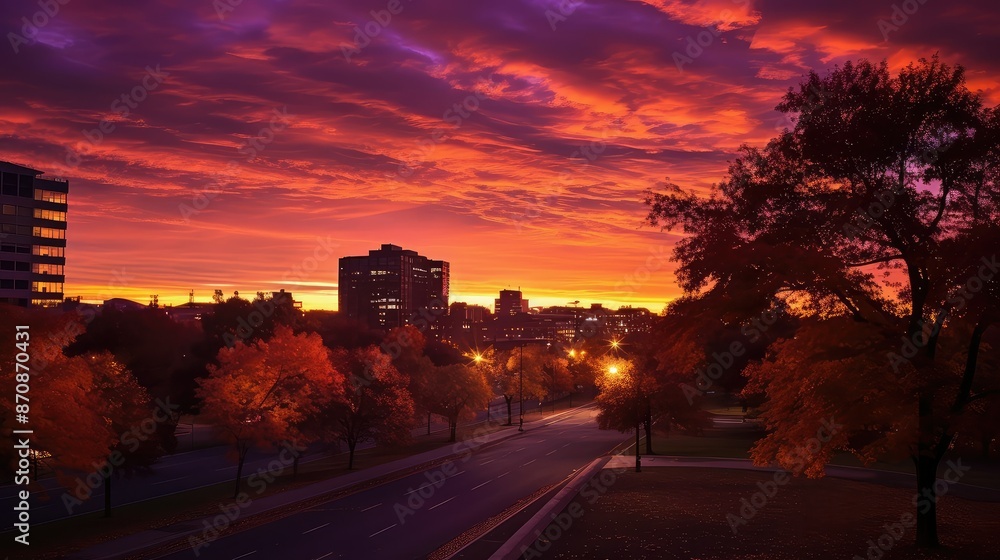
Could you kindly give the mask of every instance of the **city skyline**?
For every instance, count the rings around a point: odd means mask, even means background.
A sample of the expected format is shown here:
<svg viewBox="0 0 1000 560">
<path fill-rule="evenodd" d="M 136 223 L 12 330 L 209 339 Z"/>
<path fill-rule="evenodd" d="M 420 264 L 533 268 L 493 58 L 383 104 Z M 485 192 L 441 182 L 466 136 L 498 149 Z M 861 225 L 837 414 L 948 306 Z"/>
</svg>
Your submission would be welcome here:
<svg viewBox="0 0 1000 560">
<path fill-rule="evenodd" d="M 985 2 L 954 6 L 918 4 L 907 12 L 860 2 L 821 7 L 779 2 L 716 0 L 688 3 L 670 2 L 525 2 L 496 7 L 462 5 L 443 11 L 409 2 L 383 24 L 372 19 L 386 3 L 302 4 L 290 12 L 277 3 L 204 4 L 193 10 L 148 6 L 63 5 L 35 31 L 25 25 L 39 8 L 29 1 L 4 11 L 7 40 L 0 119 L 7 134 L 0 138 L 2 158 L 71 180 L 65 295 L 91 300 L 114 294 L 142 301 L 156 293 L 163 304 L 185 303 L 192 288 L 204 300 L 215 290 L 248 292 L 287 289 L 299 295 L 306 309 L 336 309 L 336 256 L 357 254 L 381 243 L 396 243 L 452 262 L 454 299 L 488 306 L 499 288 L 520 288 L 540 305 L 564 304 L 567 299 L 648 307 L 656 311 L 680 294 L 667 256 L 678 237 L 644 225 L 643 191 L 666 179 L 702 192 L 721 177 L 740 144 L 762 145 L 786 122 L 774 109 L 782 94 L 811 69 L 822 73 L 850 59 L 887 59 L 892 70 L 938 51 L 945 62 L 965 64 L 969 86 L 997 104 L 996 15 Z M 336 245 L 330 257 L 292 283 L 282 280 L 325 245 Z"/>
</svg>

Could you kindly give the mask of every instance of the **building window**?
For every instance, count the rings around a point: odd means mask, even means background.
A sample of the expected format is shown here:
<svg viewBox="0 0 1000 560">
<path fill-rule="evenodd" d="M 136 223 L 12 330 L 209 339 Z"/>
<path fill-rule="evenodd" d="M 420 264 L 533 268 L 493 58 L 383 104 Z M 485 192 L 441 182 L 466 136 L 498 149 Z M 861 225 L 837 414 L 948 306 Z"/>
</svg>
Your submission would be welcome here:
<svg viewBox="0 0 1000 560">
<path fill-rule="evenodd" d="M 55 239 L 65 239 L 66 230 L 53 228 L 39 227 L 37 226 L 32 229 L 32 236 L 37 237 Z"/>
<path fill-rule="evenodd" d="M 65 257 L 65 248 L 61 247 L 38 245 L 32 245 L 32 254 L 37 256 L 60 257 Z"/>
<path fill-rule="evenodd" d="M 34 211 L 33 217 L 37 219 L 43 219 L 64 222 L 66 221 L 66 213 L 67 212 L 35 208 Z"/>
<path fill-rule="evenodd" d="M 64 204 L 67 204 L 67 197 L 66 193 L 62 193 L 39 189 L 34 192 L 34 199 L 40 201 Z"/>
<path fill-rule="evenodd" d="M 64 275 L 64 265 L 40 263 L 32 263 L 32 273 L 41 274 Z"/>
<path fill-rule="evenodd" d="M 16 206 L 8 204 L 4 204 L 2 207 L 2 215 L 16 215 Z"/>
<path fill-rule="evenodd" d="M 63 283 L 55 282 L 31 282 L 31 289 L 33 292 L 50 293 L 62 293 L 63 289 Z"/>
</svg>

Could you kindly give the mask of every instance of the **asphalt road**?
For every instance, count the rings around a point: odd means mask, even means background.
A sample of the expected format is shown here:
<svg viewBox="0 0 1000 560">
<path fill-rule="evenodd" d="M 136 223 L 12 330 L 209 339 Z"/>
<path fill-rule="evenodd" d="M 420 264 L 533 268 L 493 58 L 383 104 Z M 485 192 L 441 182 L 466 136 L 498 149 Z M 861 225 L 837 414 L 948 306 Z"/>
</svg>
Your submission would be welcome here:
<svg viewBox="0 0 1000 560">
<path fill-rule="evenodd" d="M 589 408 L 572 412 L 547 423 L 531 423 L 524 433 L 456 460 L 449 467 L 441 466 L 337 500 L 246 531 L 221 538 L 200 549 L 198 559 L 250 560 L 279 558 L 283 560 L 352 558 L 377 559 L 422 558 L 472 527 L 546 486 L 558 483 L 595 458 L 607 453 L 627 437 L 623 434 L 598 430 L 594 419 L 597 411 Z M 187 549 L 163 558 L 190 560 L 195 557 L 193 550 Z"/>
<path fill-rule="evenodd" d="M 127 478 L 114 478 L 111 504 L 115 507 L 170 495 L 205 486 L 233 481 L 237 467 L 229 452 L 230 446 L 221 445 L 162 457 L 146 472 Z M 61 487 L 53 475 L 37 481 L 43 487 L 31 493 L 32 521 L 34 525 L 92 512 L 104 510 L 103 482 L 92 488 L 89 499 L 81 499 L 82 503 L 64 502 L 64 494 L 69 499 L 76 487 L 75 482 L 70 489 Z M 243 471 L 245 477 L 266 466 L 276 457 L 276 452 L 263 452 L 252 450 Z M 8 483 L 0 486 L 0 509 L 10 512 L 16 503 L 16 490 L 21 488 Z M 339 453 L 322 451 L 318 445 L 314 447 L 300 459 L 300 466 Z M 506 409 L 501 399 L 492 406 L 492 418 L 496 421 L 501 414 L 506 419 Z M 436 433 L 444 433 L 448 425 L 435 415 L 430 428 Z M 538 408 L 538 402 L 525 402 L 525 411 L 529 412 Z M 426 425 L 413 428 L 414 436 L 425 435 Z M 479 412 L 474 422 L 485 420 L 486 410 Z M 359 450 L 373 447 L 372 443 L 360 443 Z M 518 405 L 514 402 L 513 407 L 515 423 L 518 415 Z M 5 526 L 0 533 L 13 531 L 12 526 Z M 85 480 L 89 473 L 80 473 L 80 479 Z"/>
</svg>

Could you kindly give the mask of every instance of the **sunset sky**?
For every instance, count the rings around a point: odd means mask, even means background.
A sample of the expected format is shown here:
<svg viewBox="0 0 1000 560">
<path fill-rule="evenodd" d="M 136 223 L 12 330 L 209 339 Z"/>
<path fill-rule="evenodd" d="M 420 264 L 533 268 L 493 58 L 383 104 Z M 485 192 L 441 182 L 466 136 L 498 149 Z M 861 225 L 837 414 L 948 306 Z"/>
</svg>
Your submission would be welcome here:
<svg viewBox="0 0 1000 560">
<path fill-rule="evenodd" d="M 822 72 L 846 60 L 886 58 L 894 69 L 938 51 L 945 62 L 965 65 L 971 89 L 981 90 L 990 106 L 1000 103 L 1000 13 L 995 0 L 901 2 L 893 24 L 893 1 L 851 0 L 815 4 L 798 0 L 499 0 L 227 0 L 163 0 L 156 1 L 64 0 L 55 16 L 45 15 L 37 1 L 5 0 L 0 10 L 5 42 L 0 48 L 0 158 L 70 179 L 66 295 L 92 300 L 119 295 L 145 302 L 156 293 L 162 303 L 209 300 L 214 289 L 245 294 L 286 288 L 308 308 L 336 309 L 337 257 L 364 253 L 386 242 L 451 262 L 452 300 L 491 304 L 499 289 L 521 287 L 533 305 L 575 301 L 646 306 L 658 312 L 679 293 L 667 257 L 676 237 L 644 225 L 643 192 L 664 180 L 704 190 L 720 179 L 740 143 L 763 144 L 788 123 L 773 109 L 784 92 L 812 68 Z M 34 30 L 21 18 L 45 23 Z M 700 37 L 704 46 L 685 52 Z"/>
</svg>

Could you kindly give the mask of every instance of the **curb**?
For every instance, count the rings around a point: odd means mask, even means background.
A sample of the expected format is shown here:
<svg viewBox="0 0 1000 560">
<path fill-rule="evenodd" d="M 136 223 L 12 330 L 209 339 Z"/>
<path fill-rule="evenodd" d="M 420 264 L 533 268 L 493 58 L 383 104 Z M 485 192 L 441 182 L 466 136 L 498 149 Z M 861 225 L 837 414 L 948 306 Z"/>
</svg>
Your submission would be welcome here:
<svg viewBox="0 0 1000 560">
<path fill-rule="evenodd" d="M 215 517 L 211 516 L 178 523 L 172 532 L 169 527 L 144 531 L 123 537 L 117 540 L 125 541 L 134 539 L 142 543 L 136 546 L 125 545 L 114 552 L 101 551 L 107 544 L 94 546 L 78 551 L 67 557 L 72 560 L 115 560 L 150 553 L 157 556 L 160 548 L 183 542 L 187 537 L 202 531 L 201 521 Z M 288 503 L 269 504 L 239 520 L 245 523 L 257 518 L 261 518 L 287 507 L 293 507 L 305 501 L 333 495 L 350 490 L 355 486 L 361 491 L 374 481 L 385 479 L 375 485 L 387 483 L 400 477 L 423 471 L 461 456 L 466 450 L 453 452 L 415 465 L 404 466 L 370 478 L 326 489 L 320 493 Z M 486 448 L 521 434 L 515 430 L 481 445 L 477 449 Z M 305 486 L 295 490 L 302 492 L 310 486 Z M 145 533 L 151 533 L 142 538 L 136 538 Z M 268 497 L 277 498 L 279 494 Z"/>
<path fill-rule="evenodd" d="M 514 560 L 520 558 L 524 552 L 539 536 L 552 521 L 552 517 L 567 506 L 577 495 L 585 484 L 610 461 L 611 456 L 606 456 L 594 460 L 576 474 L 554 497 L 492 555 L 488 560 Z"/>
</svg>

